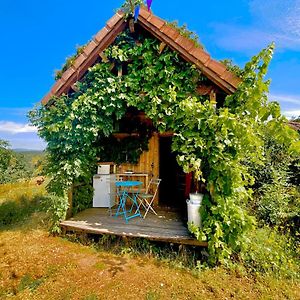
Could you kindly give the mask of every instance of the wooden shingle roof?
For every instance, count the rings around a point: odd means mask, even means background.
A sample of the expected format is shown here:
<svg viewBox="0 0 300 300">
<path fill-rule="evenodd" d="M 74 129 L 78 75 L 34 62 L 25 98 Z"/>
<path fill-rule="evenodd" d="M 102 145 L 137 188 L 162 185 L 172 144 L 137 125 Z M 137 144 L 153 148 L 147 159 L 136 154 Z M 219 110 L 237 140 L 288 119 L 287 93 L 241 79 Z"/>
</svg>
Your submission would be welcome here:
<svg viewBox="0 0 300 300">
<path fill-rule="evenodd" d="M 165 21 L 151 13 L 145 8 L 141 6 L 140 14 L 138 18 L 138 22 L 143 28 L 149 32 L 159 40 L 165 43 L 171 48 L 179 53 L 182 58 L 198 67 L 207 78 L 208 78 L 222 90 L 228 94 L 234 93 L 241 80 L 232 73 L 229 72 L 223 64 L 211 58 L 210 55 L 201 48 L 196 46 L 194 42 L 180 34 L 180 32 L 171 26 Z M 101 53 L 109 46 L 113 43 L 118 34 L 126 28 L 127 23 L 123 17 L 122 12 L 117 12 L 106 24 L 104 28 L 97 33 L 84 49 L 83 53 L 78 56 L 72 66 L 66 70 L 53 86 L 48 94 L 41 100 L 44 105 L 54 96 L 59 96 L 68 92 L 74 83 L 82 78 L 86 72 L 96 61 Z"/>
</svg>

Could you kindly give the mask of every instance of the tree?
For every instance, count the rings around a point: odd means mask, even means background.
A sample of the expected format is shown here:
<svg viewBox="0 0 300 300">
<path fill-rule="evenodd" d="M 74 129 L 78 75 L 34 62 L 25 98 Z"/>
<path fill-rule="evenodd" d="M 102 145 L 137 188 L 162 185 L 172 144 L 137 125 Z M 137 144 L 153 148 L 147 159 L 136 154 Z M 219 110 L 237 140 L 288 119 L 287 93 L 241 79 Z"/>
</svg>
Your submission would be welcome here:
<svg viewBox="0 0 300 300">
<path fill-rule="evenodd" d="M 12 154 L 10 150 L 8 150 L 9 144 L 7 141 L 3 140 L 0 139 L 0 183 L 4 182 L 4 175 L 6 170 L 8 169 Z"/>
<path fill-rule="evenodd" d="M 26 167 L 24 160 L 24 156 L 21 154 L 15 153 L 11 150 L 9 148 L 9 143 L 6 141 L 0 139 L 0 184 L 10 182 L 14 182 L 22 178 L 27 178 L 30 176 L 30 172 Z"/>
</svg>

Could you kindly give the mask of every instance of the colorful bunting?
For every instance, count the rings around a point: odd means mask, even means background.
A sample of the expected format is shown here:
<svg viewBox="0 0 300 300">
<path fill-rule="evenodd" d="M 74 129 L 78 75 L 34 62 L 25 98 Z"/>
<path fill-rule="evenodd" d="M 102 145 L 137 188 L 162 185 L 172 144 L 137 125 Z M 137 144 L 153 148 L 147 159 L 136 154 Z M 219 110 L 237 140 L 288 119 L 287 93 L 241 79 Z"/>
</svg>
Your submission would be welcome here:
<svg viewBox="0 0 300 300">
<path fill-rule="evenodd" d="M 147 4 L 148 10 L 149 12 L 152 4 L 152 0 L 147 0 Z"/>
<path fill-rule="evenodd" d="M 138 5 L 135 7 L 134 17 L 135 23 L 138 19 L 138 18 L 140 11 L 140 5 Z"/>
</svg>

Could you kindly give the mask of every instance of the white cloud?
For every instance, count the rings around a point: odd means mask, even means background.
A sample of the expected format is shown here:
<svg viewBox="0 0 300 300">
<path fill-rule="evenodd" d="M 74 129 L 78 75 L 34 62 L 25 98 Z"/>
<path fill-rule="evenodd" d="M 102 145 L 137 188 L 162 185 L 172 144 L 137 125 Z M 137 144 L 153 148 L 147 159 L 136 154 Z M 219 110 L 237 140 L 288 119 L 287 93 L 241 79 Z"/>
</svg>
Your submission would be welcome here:
<svg viewBox="0 0 300 300">
<path fill-rule="evenodd" d="M 12 149 L 19 149 L 38 150 L 43 150 L 46 148 L 46 144 L 43 140 L 36 136 L 33 136 L 29 138 L 16 138 L 12 137 L 8 139 Z"/>
<path fill-rule="evenodd" d="M 300 116 L 300 109 L 298 110 L 292 110 L 282 111 L 282 114 L 288 118 L 296 117 Z"/>
<path fill-rule="evenodd" d="M 282 114 L 288 118 L 300 116 L 300 96 L 296 95 L 273 94 L 269 94 L 269 100 L 271 101 L 275 101 L 279 102 L 282 108 Z"/>
<path fill-rule="evenodd" d="M 253 18 L 252 23 L 248 26 L 242 26 L 238 24 L 229 23 L 229 24 L 218 23 L 213 25 L 215 29 L 217 38 L 217 42 L 221 47 L 235 51 L 256 50 L 260 49 L 273 41 L 276 43 L 277 48 L 285 49 L 300 50 L 300 0 L 263 0 L 252 0 L 249 4 L 249 8 Z"/>
<path fill-rule="evenodd" d="M 290 95 L 274 94 L 270 94 L 269 97 L 270 100 L 273 101 L 277 101 L 281 103 L 285 103 L 294 104 L 299 107 L 300 110 L 300 96 Z"/>
<path fill-rule="evenodd" d="M 37 132 L 37 128 L 28 124 L 25 124 L 8 121 L 0 121 L 0 132 L 4 132 L 13 134 L 24 133 L 28 133 Z"/>
<path fill-rule="evenodd" d="M 269 44 L 274 41 L 274 40 L 271 34 L 262 31 L 258 29 L 242 26 L 235 24 L 231 24 L 217 23 L 212 25 L 215 31 L 216 41 L 218 45 L 224 49 L 231 50 L 229 51 L 247 52 L 247 50 L 253 51 L 265 47 Z"/>
</svg>

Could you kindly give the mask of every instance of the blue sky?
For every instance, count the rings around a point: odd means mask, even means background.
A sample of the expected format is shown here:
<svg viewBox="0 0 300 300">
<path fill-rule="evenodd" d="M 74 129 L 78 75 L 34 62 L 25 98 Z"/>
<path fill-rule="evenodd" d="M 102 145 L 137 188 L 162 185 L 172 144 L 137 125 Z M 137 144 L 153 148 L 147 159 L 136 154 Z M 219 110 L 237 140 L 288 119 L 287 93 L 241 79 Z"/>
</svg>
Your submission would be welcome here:
<svg viewBox="0 0 300 300">
<path fill-rule="evenodd" d="M 46 145 L 37 137 L 36 129 L 28 125 L 26 114 L 48 91 L 54 82 L 54 71 L 62 66 L 66 57 L 74 53 L 76 45 L 83 45 L 104 26 L 106 21 L 112 16 L 116 8 L 121 6 L 123 0 L 91 0 L 82 2 L 77 0 L 46 0 L 42 1 L 32 0 L 1 0 L 0 15 L 0 85 L 1 89 L 0 98 L 0 138 L 8 140 L 13 148 L 43 149 Z M 187 1 L 153 0 L 152 10 L 157 15 L 169 21 L 178 20 L 180 24 L 186 23 L 190 30 L 197 32 L 207 51 L 216 59 L 229 58 L 242 67 L 254 55 L 272 41 L 276 42 L 276 51 L 270 67 L 268 77 L 272 79 L 270 90 L 270 99 L 280 101 L 283 113 L 288 117 L 300 115 L 300 0 L 255 0 L 207 1 L 193 0 Z"/>
</svg>

